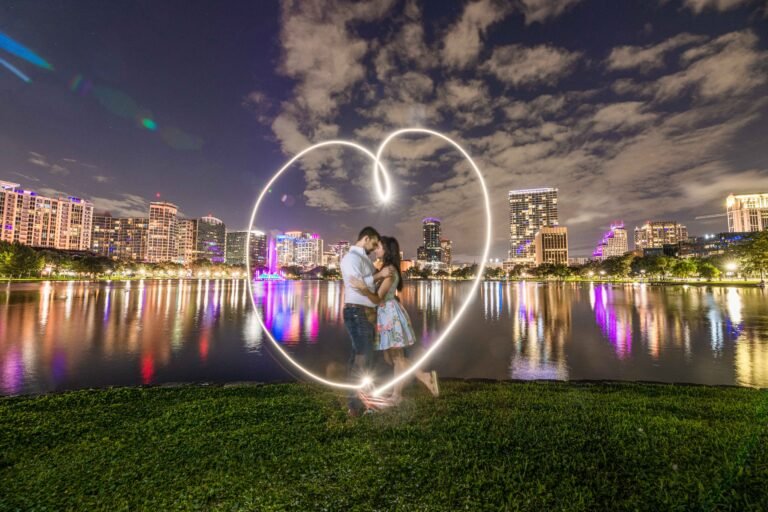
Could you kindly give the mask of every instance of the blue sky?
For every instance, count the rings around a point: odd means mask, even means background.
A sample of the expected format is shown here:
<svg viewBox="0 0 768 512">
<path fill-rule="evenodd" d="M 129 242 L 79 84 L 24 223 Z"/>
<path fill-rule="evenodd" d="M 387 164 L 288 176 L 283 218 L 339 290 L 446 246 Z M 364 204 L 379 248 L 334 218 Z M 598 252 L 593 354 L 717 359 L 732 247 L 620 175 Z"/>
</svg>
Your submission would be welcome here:
<svg viewBox="0 0 768 512">
<path fill-rule="evenodd" d="M 487 177 L 494 208 L 493 257 L 506 256 L 508 227 L 507 190 L 551 185 L 560 189 L 560 222 L 569 228 L 572 255 L 589 255 L 611 222 L 623 220 L 630 229 L 646 219 L 671 219 L 686 223 L 691 233 L 726 231 L 725 217 L 696 220 L 697 216 L 723 212 L 728 192 L 768 192 L 768 119 L 768 4 L 762 0 L 541 0 L 449 2 L 375 1 L 192 2 L 139 0 L 130 2 L 5 0 L 0 7 L 0 31 L 34 51 L 54 67 L 50 71 L 0 49 L 0 56 L 30 78 L 30 83 L 0 67 L 0 177 L 41 192 L 81 195 L 117 215 L 142 214 L 158 193 L 191 217 L 213 213 L 234 229 L 244 228 L 260 187 L 289 157 L 309 144 L 332 138 L 355 140 L 374 150 L 390 130 L 417 125 L 444 131 L 467 147 Z M 383 208 L 372 200 L 370 166 L 353 152 L 329 149 L 310 155 L 274 187 L 258 228 L 316 230 L 329 241 L 351 238 L 367 222 L 400 238 L 408 257 L 416 253 L 422 216 L 439 216 L 459 258 L 470 260 L 480 253 L 482 213 L 479 188 L 465 162 L 436 139 L 412 138 L 395 142 L 386 157 L 396 179 L 397 201 Z M 155 130 L 142 126 L 141 119 L 153 119 Z"/>
</svg>

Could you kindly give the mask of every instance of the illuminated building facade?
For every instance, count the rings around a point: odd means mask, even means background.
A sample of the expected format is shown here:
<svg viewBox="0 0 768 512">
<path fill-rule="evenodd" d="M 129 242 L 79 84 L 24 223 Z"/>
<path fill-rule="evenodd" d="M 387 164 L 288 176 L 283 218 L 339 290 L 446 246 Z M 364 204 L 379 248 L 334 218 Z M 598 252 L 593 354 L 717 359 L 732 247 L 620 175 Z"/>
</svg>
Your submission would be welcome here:
<svg viewBox="0 0 768 512">
<path fill-rule="evenodd" d="M 205 216 L 197 220 L 197 233 L 196 238 L 197 254 L 197 258 L 205 259 L 213 263 L 225 263 L 226 231 L 225 224 L 218 218 L 211 216 Z"/>
<path fill-rule="evenodd" d="M 246 246 L 248 231 L 231 231 L 226 233 L 226 261 L 228 264 L 241 265 L 246 265 Z M 250 264 L 254 267 L 265 267 L 267 263 L 267 238 L 264 232 L 253 230 L 250 236 Z"/>
<path fill-rule="evenodd" d="M 178 255 L 178 207 L 174 204 L 166 202 L 151 202 L 149 210 L 149 219 L 147 253 L 147 261 L 152 263 L 177 261 Z"/>
<path fill-rule="evenodd" d="M 536 251 L 535 244 L 535 236 L 542 228 L 558 226 L 559 222 L 558 209 L 558 188 L 536 188 L 535 189 L 513 190 L 508 192 L 510 233 L 510 242 L 509 259 L 514 262 L 521 263 L 534 263 Z"/>
<path fill-rule="evenodd" d="M 195 261 L 198 257 L 197 248 L 197 241 L 198 219 L 178 219 L 178 257 L 177 262 L 183 264 L 188 265 Z"/>
<path fill-rule="evenodd" d="M 593 253 L 593 257 L 600 260 L 603 260 L 610 257 L 621 256 L 628 252 L 628 239 L 626 230 L 623 223 L 611 224 L 609 231 L 605 233 L 601 241 L 597 246 Z"/>
<path fill-rule="evenodd" d="M 568 245 L 567 228 L 562 226 L 556 227 L 542 227 L 536 234 L 534 239 L 535 247 L 535 264 L 539 265 L 543 264 L 568 265 Z"/>
<path fill-rule="evenodd" d="M 768 192 L 763 194 L 729 195 L 726 201 L 726 209 L 729 232 L 751 232 L 768 230 Z"/>
<path fill-rule="evenodd" d="M 114 256 L 119 259 L 138 261 L 146 261 L 148 246 L 149 220 L 145 217 L 130 217 L 126 218 L 114 218 L 114 228 L 117 234 L 117 241 L 114 253 Z"/>
<path fill-rule="evenodd" d="M 89 250 L 91 245 L 91 234 L 93 227 L 93 205 L 88 201 L 73 197 L 51 198 L 39 195 L 33 191 L 21 189 L 19 184 L 0 180 L 0 220 L 1 224 L 0 239 L 9 242 L 15 242 L 25 245 L 70 250 Z"/>
<path fill-rule="evenodd" d="M 660 249 L 667 245 L 676 245 L 688 239 L 688 234 L 687 229 L 685 226 L 673 221 L 648 221 L 642 226 L 634 228 L 634 240 L 636 249 Z"/>
<path fill-rule="evenodd" d="M 443 239 L 440 241 L 442 261 L 445 265 L 450 267 L 452 260 L 452 240 Z"/>
<path fill-rule="evenodd" d="M 117 229 L 115 225 L 115 220 L 109 212 L 94 214 L 93 219 L 93 229 L 91 237 L 91 250 L 101 256 L 114 257 L 117 246 L 118 236 Z"/>
</svg>

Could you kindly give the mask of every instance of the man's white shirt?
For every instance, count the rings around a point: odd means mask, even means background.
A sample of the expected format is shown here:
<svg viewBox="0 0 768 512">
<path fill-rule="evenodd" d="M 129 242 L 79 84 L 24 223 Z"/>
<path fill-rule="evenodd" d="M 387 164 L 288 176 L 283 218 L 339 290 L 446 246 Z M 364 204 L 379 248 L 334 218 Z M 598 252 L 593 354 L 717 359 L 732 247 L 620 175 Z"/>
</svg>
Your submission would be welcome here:
<svg viewBox="0 0 768 512">
<path fill-rule="evenodd" d="M 374 275 L 375 269 L 371 261 L 363 248 L 356 246 L 352 246 L 349 251 L 343 258 L 340 264 L 341 272 L 344 283 L 345 304 L 353 304 L 371 307 L 376 307 L 371 300 L 351 286 L 350 278 L 357 278 L 363 280 L 371 292 L 375 293 Z"/>
</svg>

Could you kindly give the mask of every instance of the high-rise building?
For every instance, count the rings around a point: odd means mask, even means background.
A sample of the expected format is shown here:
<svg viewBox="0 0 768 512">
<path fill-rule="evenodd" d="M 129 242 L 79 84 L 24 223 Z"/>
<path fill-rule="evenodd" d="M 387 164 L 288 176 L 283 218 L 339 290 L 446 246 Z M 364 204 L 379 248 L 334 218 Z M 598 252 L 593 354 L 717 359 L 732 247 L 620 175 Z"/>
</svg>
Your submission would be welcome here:
<svg viewBox="0 0 768 512">
<path fill-rule="evenodd" d="M 290 266 L 295 264 L 295 238 L 287 235 L 276 235 L 275 239 L 277 262 L 277 267 Z"/>
<path fill-rule="evenodd" d="M 59 217 L 58 240 L 56 247 L 60 249 L 84 251 L 91 249 L 91 240 L 93 216 L 93 205 L 88 201 L 75 197 L 70 196 L 66 198 L 59 198 Z"/>
<path fill-rule="evenodd" d="M 513 190 L 508 192 L 509 208 L 510 236 L 510 243 L 509 258 L 511 262 L 530 263 L 534 261 L 536 252 L 535 245 L 535 235 L 544 227 L 553 227 L 559 225 L 558 208 L 558 188 L 534 188 L 536 189 Z"/>
<path fill-rule="evenodd" d="M 225 225 L 220 219 L 210 216 L 206 216 L 199 219 L 197 223 L 197 234 L 196 238 L 197 250 L 197 258 L 206 259 L 213 263 L 225 263 L 226 232 Z"/>
<path fill-rule="evenodd" d="M 339 263 L 345 255 L 349 252 L 350 248 L 350 242 L 345 240 L 341 240 L 331 246 L 331 250 L 336 253 Z"/>
<path fill-rule="evenodd" d="M 594 258 L 602 260 L 610 257 L 621 256 L 628 252 L 628 239 L 626 230 L 623 223 L 611 224 L 609 231 L 605 233 L 601 241 L 597 246 L 593 254 Z"/>
<path fill-rule="evenodd" d="M 114 228 L 117 234 L 117 240 L 114 253 L 113 255 L 120 259 L 138 261 L 146 261 L 147 257 L 148 245 L 149 219 L 145 217 L 133 217 L 129 218 L 114 218 Z"/>
<path fill-rule="evenodd" d="M 115 224 L 115 220 L 109 212 L 94 213 L 93 220 L 93 229 L 91 239 L 91 250 L 100 255 L 110 257 L 114 257 L 116 251 L 118 239 L 118 233 Z"/>
<path fill-rule="evenodd" d="M 198 219 L 178 219 L 178 241 L 177 245 L 178 249 L 177 253 L 178 255 L 177 262 L 186 265 L 193 263 L 198 257 L 197 245 L 198 223 Z"/>
<path fill-rule="evenodd" d="M 74 197 L 60 197 L 55 199 L 38 195 L 33 191 L 21 189 L 19 184 L 0 180 L 0 240 L 38 247 L 44 247 L 71 250 L 89 250 L 93 218 L 93 206 L 90 202 Z"/>
<path fill-rule="evenodd" d="M 295 255 L 294 260 L 295 264 L 308 268 L 316 267 L 322 265 L 323 245 L 323 241 L 317 233 L 303 233 L 301 237 L 295 239 Z"/>
<path fill-rule="evenodd" d="M 768 193 L 754 194 L 736 195 L 732 194 L 727 197 L 726 204 L 728 227 L 729 232 L 751 232 L 768 230 Z"/>
<path fill-rule="evenodd" d="M 535 234 L 535 264 L 540 265 L 544 263 L 560 265 L 568 265 L 568 251 L 567 228 L 562 226 L 555 227 L 543 227 Z"/>
<path fill-rule="evenodd" d="M 442 261 L 445 265 L 450 266 L 452 259 L 452 240 L 443 239 L 440 241 L 442 256 Z"/>
<path fill-rule="evenodd" d="M 431 262 L 442 262 L 441 235 L 441 223 L 440 219 L 429 217 L 422 219 L 423 246 L 424 250 L 423 254 L 425 255 L 424 261 Z"/>
<path fill-rule="evenodd" d="M 151 202 L 149 210 L 149 221 L 147 255 L 147 261 L 153 263 L 177 261 L 178 255 L 178 207 L 174 204 L 166 202 Z"/>
<path fill-rule="evenodd" d="M 226 233 L 226 261 L 228 264 L 241 265 L 246 265 L 246 244 L 248 233 L 247 231 L 232 231 Z M 266 234 L 260 231 L 252 230 L 250 237 L 250 265 L 255 268 L 267 266 L 267 239 Z"/>
<path fill-rule="evenodd" d="M 635 248 L 642 249 L 662 248 L 666 245 L 675 245 L 688 239 L 687 228 L 679 223 L 671 221 L 647 221 L 644 225 L 639 227 L 635 227 L 634 234 Z"/>
</svg>

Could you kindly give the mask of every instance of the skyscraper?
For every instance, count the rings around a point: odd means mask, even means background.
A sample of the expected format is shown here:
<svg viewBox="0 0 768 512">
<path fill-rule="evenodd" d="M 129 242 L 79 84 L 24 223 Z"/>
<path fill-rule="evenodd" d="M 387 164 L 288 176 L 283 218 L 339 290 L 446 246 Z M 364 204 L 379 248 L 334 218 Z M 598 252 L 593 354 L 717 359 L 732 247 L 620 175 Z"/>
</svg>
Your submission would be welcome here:
<svg viewBox="0 0 768 512">
<path fill-rule="evenodd" d="M 623 223 L 611 224 L 609 231 L 605 233 L 602 239 L 593 253 L 594 258 L 602 260 L 611 257 L 624 255 L 628 250 L 628 239 L 626 230 Z"/>
<path fill-rule="evenodd" d="M 728 227 L 729 232 L 750 232 L 768 230 L 768 193 L 756 194 L 736 195 L 732 194 L 727 197 L 726 204 Z"/>
<path fill-rule="evenodd" d="M 147 254 L 146 260 L 152 263 L 176 261 L 178 257 L 178 218 L 177 220 L 178 209 L 176 205 L 168 202 L 151 202 L 149 210 L 149 220 Z"/>
<path fill-rule="evenodd" d="M 442 261 L 445 265 L 450 266 L 452 261 L 452 240 L 442 239 L 440 242 L 441 246 L 442 256 Z"/>
<path fill-rule="evenodd" d="M 226 261 L 228 264 L 241 265 L 246 265 L 246 244 L 248 233 L 247 231 L 232 231 L 226 233 Z M 267 260 L 267 241 L 266 234 L 260 231 L 252 230 L 250 237 L 250 265 L 255 268 L 266 266 Z"/>
<path fill-rule="evenodd" d="M 93 206 L 90 202 L 74 197 L 51 198 L 42 196 L 33 191 L 21 189 L 19 184 L 0 180 L 0 240 L 38 247 L 45 247 L 69 250 L 90 250 L 93 215 Z"/>
<path fill-rule="evenodd" d="M 513 190 L 508 192 L 509 208 L 510 236 L 510 244 L 509 259 L 523 263 L 533 263 L 536 254 L 535 243 L 535 235 L 544 227 L 553 227 L 559 225 L 558 210 L 558 188 L 537 188 L 535 189 Z"/>
<path fill-rule="evenodd" d="M 109 212 L 104 212 L 93 215 L 93 230 L 91 238 L 91 250 L 100 255 L 110 257 L 114 257 L 117 245 L 118 235 L 115 225 L 115 220 Z"/>
<path fill-rule="evenodd" d="M 198 257 L 197 246 L 197 241 L 198 219 L 178 219 L 178 256 L 177 261 L 182 264 L 188 265 L 195 261 Z"/>
<path fill-rule="evenodd" d="M 197 234 L 196 238 L 197 250 L 197 258 L 206 259 L 213 263 L 224 263 L 225 259 L 226 230 L 225 225 L 221 220 L 212 216 L 205 216 L 197 220 Z"/>
<path fill-rule="evenodd" d="M 420 253 L 424 257 L 424 261 L 432 263 L 438 263 L 442 261 L 441 234 L 441 223 L 440 219 L 430 217 L 422 219 L 423 249 Z"/>
<path fill-rule="evenodd" d="M 294 265 L 295 249 L 295 238 L 292 237 L 287 235 L 279 235 L 275 236 L 277 262 L 277 266 L 280 267 Z"/>
<path fill-rule="evenodd" d="M 301 237 L 295 239 L 295 255 L 294 260 L 295 264 L 308 268 L 316 267 L 322 265 L 323 247 L 323 241 L 317 233 L 303 233 Z"/>
<path fill-rule="evenodd" d="M 117 239 L 114 256 L 120 259 L 139 261 L 145 261 L 147 258 L 148 242 L 149 220 L 145 217 L 134 217 L 130 218 L 114 218 L 114 228 L 117 234 Z"/>
<path fill-rule="evenodd" d="M 673 245 L 688 239 L 687 229 L 685 226 L 673 221 L 646 221 L 645 225 L 634 228 L 634 238 L 636 249 L 663 248 L 664 245 Z"/>
<path fill-rule="evenodd" d="M 535 234 L 535 264 L 540 265 L 544 263 L 560 265 L 568 265 L 568 251 L 567 228 L 562 226 L 556 227 L 552 227 L 544 226 Z"/>
</svg>

